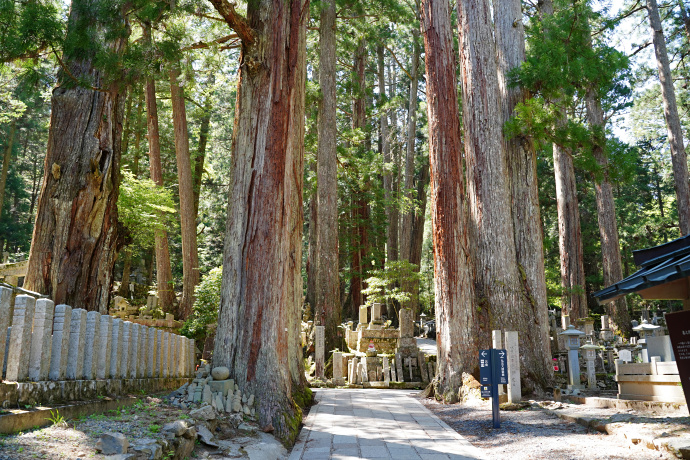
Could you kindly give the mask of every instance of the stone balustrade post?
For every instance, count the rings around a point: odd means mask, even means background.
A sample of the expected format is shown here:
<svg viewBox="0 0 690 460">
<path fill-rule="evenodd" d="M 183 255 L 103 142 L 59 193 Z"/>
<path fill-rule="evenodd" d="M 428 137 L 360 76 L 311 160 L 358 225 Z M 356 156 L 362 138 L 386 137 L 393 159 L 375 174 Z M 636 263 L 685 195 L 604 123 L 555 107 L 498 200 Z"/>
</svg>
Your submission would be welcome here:
<svg viewBox="0 0 690 460">
<path fill-rule="evenodd" d="M 69 348 L 68 350 L 66 378 L 72 380 L 80 379 L 83 375 L 84 361 L 85 333 L 87 314 L 86 310 L 82 309 L 73 309 L 70 328 Z"/>
<path fill-rule="evenodd" d="M 51 358 L 50 362 L 49 379 L 55 381 L 66 379 L 67 359 L 68 355 L 71 325 L 72 307 L 62 304 L 56 306 L 53 324 Z"/>
<path fill-rule="evenodd" d="M 139 339 L 139 331 L 140 329 L 138 324 L 132 322 L 130 333 L 130 343 L 129 350 L 127 378 L 133 379 L 137 378 L 136 372 L 137 368 L 138 355 Z"/>
<path fill-rule="evenodd" d="M 97 354 L 97 368 L 96 377 L 99 379 L 105 379 L 110 378 L 110 368 L 111 350 L 113 345 L 112 338 L 113 317 L 106 315 L 102 315 L 100 319 L 100 347 Z"/>
<path fill-rule="evenodd" d="M 10 326 L 10 313 L 11 307 L 12 289 L 4 287 L 0 287 L 0 378 L 2 377 L 3 369 L 6 365 L 5 361 L 7 336 L 8 327 Z"/>
<path fill-rule="evenodd" d="M 129 368 L 131 340 L 131 335 L 133 323 L 128 321 L 124 321 L 122 325 L 123 344 L 122 344 L 120 364 L 120 378 L 125 379 L 129 379 Z"/>
<path fill-rule="evenodd" d="M 29 364 L 31 349 L 32 330 L 36 301 L 33 296 L 20 295 L 15 298 L 15 302 L 9 346 L 6 379 L 10 381 L 26 381 L 29 375 Z"/>
<path fill-rule="evenodd" d="M 146 377 L 150 378 L 154 378 L 155 360 L 155 347 L 156 329 L 152 327 L 148 328 L 147 341 L 147 364 Z"/>
<path fill-rule="evenodd" d="M 54 311 L 54 302 L 48 299 L 38 299 L 36 302 L 35 314 L 33 324 L 33 329 L 29 367 L 29 379 L 33 381 L 43 381 L 48 380 L 50 365 L 52 345 L 52 335 Z"/>
<path fill-rule="evenodd" d="M 92 380 L 96 378 L 98 357 L 98 351 L 100 348 L 100 313 L 93 311 L 89 311 L 86 315 L 85 344 L 84 353 L 83 379 L 87 380 Z"/>
<path fill-rule="evenodd" d="M 169 376 L 169 366 L 168 368 L 169 360 L 169 332 L 163 332 L 162 351 L 162 360 L 161 373 L 161 377 L 166 378 Z"/>
<path fill-rule="evenodd" d="M 111 336 L 110 365 L 110 378 L 115 379 L 121 378 L 121 362 L 123 353 L 124 339 L 123 328 L 124 321 L 119 318 L 114 318 L 112 322 Z"/>
</svg>

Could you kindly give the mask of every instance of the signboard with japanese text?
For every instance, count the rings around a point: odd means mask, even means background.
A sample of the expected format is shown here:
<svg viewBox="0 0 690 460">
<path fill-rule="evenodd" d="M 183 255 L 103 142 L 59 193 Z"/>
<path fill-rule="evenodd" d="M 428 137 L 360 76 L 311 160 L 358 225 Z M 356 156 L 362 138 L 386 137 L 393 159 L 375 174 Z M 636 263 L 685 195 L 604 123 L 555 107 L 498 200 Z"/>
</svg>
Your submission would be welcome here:
<svg viewBox="0 0 690 460">
<path fill-rule="evenodd" d="M 672 313 L 665 315 L 667 325 L 679 373 L 681 383 L 685 396 L 686 401 L 690 407 L 690 311 L 683 311 Z"/>
</svg>

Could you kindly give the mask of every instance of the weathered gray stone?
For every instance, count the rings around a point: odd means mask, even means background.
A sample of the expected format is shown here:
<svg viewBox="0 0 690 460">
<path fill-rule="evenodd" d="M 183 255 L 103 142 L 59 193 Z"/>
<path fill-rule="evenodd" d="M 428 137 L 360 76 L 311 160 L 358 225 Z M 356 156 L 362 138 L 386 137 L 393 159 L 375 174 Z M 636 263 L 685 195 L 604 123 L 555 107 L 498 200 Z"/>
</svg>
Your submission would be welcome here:
<svg viewBox="0 0 690 460">
<path fill-rule="evenodd" d="M 368 322 L 368 307 L 365 305 L 363 305 L 359 307 L 359 320 L 360 328 L 367 324 Z"/>
<path fill-rule="evenodd" d="M 126 454 L 129 446 L 129 442 L 124 434 L 115 432 L 110 432 L 102 435 L 97 442 L 96 449 L 105 455 Z"/>
<path fill-rule="evenodd" d="M 83 378 L 87 380 L 91 380 L 94 379 L 97 373 L 97 355 L 100 348 L 100 313 L 93 311 L 88 311 L 86 317 L 85 342 L 84 355 Z"/>
<path fill-rule="evenodd" d="M 54 302 L 48 299 L 37 299 L 33 327 L 29 368 L 29 379 L 33 381 L 43 381 L 47 380 L 49 375 L 52 346 L 52 334 L 54 310 Z"/>
<path fill-rule="evenodd" d="M 414 314 L 411 309 L 407 308 L 402 308 L 400 311 L 400 338 L 409 338 L 414 337 Z"/>
<path fill-rule="evenodd" d="M 138 353 L 139 347 L 139 339 L 140 325 L 135 323 L 131 324 L 130 337 L 130 341 L 127 371 L 128 378 L 134 379 L 138 377 L 137 374 L 137 367 L 139 359 Z"/>
<path fill-rule="evenodd" d="M 395 361 L 397 374 L 397 378 L 400 382 L 404 381 L 403 366 L 402 360 L 402 356 L 400 353 L 396 353 L 395 356 Z"/>
<path fill-rule="evenodd" d="M 221 412 L 225 410 L 225 404 L 222 395 L 219 393 L 215 393 L 214 402 L 215 400 L 217 412 Z"/>
<path fill-rule="evenodd" d="M 70 332 L 69 347 L 67 361 L 67 371 L 66 378 L 72 380 L 80 379 L 83 375 L 85 339 L 85 332 L 87 315 L 87 311 L 83 309 L 73 309 L 70 328 Z"/>
<path fill-rule="evenodd" d="M 156 356 L 154 369 L 156 377 L 163 377 L 162 367 L 163 365 L 163 330 L 157 329 L 155 334 L 156 336 L 156 345 L 155 356 Z"/>
<path fill-rule="evenodd" d="M 505 334 L 506 349 L 507 353 L 508 379 L 507 394 L 508 392 L 508 402 L 515 403 L 521 400 L 520 363 L 519 354 L 518 331 L 506 331 Z M 602 323 L 604 322 L 602 317 Z"/>
<path fill-rule="evenodd" d="M 253 406 L 255 398 L 253 393 L 247 399 L 247 404 L 249 407 Z"/>
<path fill-rule="evenodd" d="M 424 353 L 420 351 L 418 354 L 418 364 L 420 371 L 422 382 L 425 383 L 429 382 L 429 378 L 427 372 L 427 368 Z"/>
<path fill-rule="evenodd" d="M 209 385 L 205 385 L 202 392 L 202 402 L 206 404 L 212 404 L 213 399 L 211 390 Z"/>
<path fill-rule="evenodd" d="M 240 390 L 239 389 L 235 391 L 234 399 L 233 400 L 233 404 L 232 408 L 233 412 L 240 412 L 242 408 L 242 394 Z"/>
<path fill-rule="evenodd" d="M 133 325 L 134 324 L 128 321 L 124 321 L 122 325 L 123 346 L 122 346 L 120 362 L 120 372 L 121 378 L 129 378 L 130 373 L 129 371 L 130 367 L 129 360 L 130 360 L 131 334 Z"/>
<path fill-rule="evenodd" d="M 228 378 L 230 374 L 230 370 L 226 367 L 221 366 L 221 367 L 214 367 L 211 373 L 213 377 L 214 380 L 218 380 L 220 381 L 228 379 Z"/>
<path fill-rule="evenodd" d="M 198 438 L 202 443 L 207 445 L 211 447 L 220 447 L 214 440 L 213 435 L 204 425 L 197 425 L 196 427 Z"/>
<path fill-rule="evenodd" d="M 100 319 L 100 346 L 97 353 L 96 377 L 99 379 L 103 379 L 110 378 L 110 363 L 112 342 L 111 338 L 113 321 L 113 317 L 106 315 L 102 315 Z"/>
<path fill-rule="evenodd" d="M 197 409 L 191 411 L 189 416 L 196 420 L 201 420 L 208 421 L 213 420 L 217 417 L 211 405 L 204 405 Z"/>
<path fill-rule="evenodd" d="M 323 380 L 325 379 L 325 326 L 315 326 L 315 355 L 316 369 L 315 374 L 316 378 Z"/>
<path fill-rule="evenodd" d="M 234 389 L 234 379 L 227 379 L 225 380 L 214 380 L 209 382 L 209 385 L 213 393 L 221 393 L 225 398 L 229 393 L 233 393 Z"/>
<path fill-rule="evenodd" d="M 158 460 L 162 459 L 162 447 L 155 440 L 147 438 L 142 439 L 137 439 L 130 448 L 139 458 L 143 458 L 149 460 Z"/>
<path fill-rule="evenodd" d="M 147 353 L 148 327 L 140 324 L 139 339 L 138 355 L 137 368 L 137 378 L 146 378 L 147 357 Z"/>
<path fill-rule="evenodd" d="M 178 421 L 171 422 L 164 425 L 161 430 L 162 433 L 171 433 L 175 436 L 182 436 L 186 432 L 189 427 L 188 423 L 183 420 L 176 420 Z"/>
<path fill-rule="evenodd" d="M 167 332 L 163 332 L 162 349 L 162 355 L 161 376 L 165 378 L 169 376 L 169 338 L 170 334 Z"/>
<path fill-rule="evenodd" d="M 123 320 L 115 317 L 112 322 L 111 334 L 110 364 L 109 374 L 111 378 L 120 378 L 121 374 L 121 361 L 124 343 Z"/>
<path fill-rule="evenodd" d="M 11 307 L 12 289 L 0 286 L 0 377 L 2 377 L 3 370 L 6 365 L 5 358 L 7 351 L 6 347 L 7 337 L 7 331 L 10 324 L 10 313 Z"/>
<path fill-rule="evenodd" d="M 389 383 L 390 381 L 390 368 L 389 361 L 387 356 L 382 357 L 383 367 L 383 378 L 385 383 Z"/>
<path fill-rule="evenodd" d="M 155 360 L 155 349 L 156 329 L 152 327 L 149 328 L 147 328 L 147 356 L 146 365 L 147 363 L 146 376 L 148 378 L 154 378 Z"/>
<path fill-rule="evenodd" d="M 50 380 L 56 381 L 59 380 L 65 380 L 66 376 L 67 362 L 71 325 L 72 307 L 62 304 L 55 307 L 52 341 L 51 357 L 49 375 Z"/>
<path fill-rule="evenodd" d="M 270 434 L 259 432 L 260 442 L 251 443 L 244 448 L 245 451 L 250 460 L 275 460 L 287 458 L 287 451 L 283 445 Z"/>
<path fill-rule="evenodd" d="M 31 337 L 36 299 L 33 297 L 25 295 L 20 295 L 15 298 L 15 302 L 7 364 L 6 379 L 10 381 L 23 381 L 27 380 L 29 372 L 29 362 L 31 350 Z"/>
<path fill-rule="evenodd" d="M 190 363 L 189 376 L 193 375 L 196 367 L 196 349 L 195 340 L 191 339 L 189 343 L 190 349 L 189 354 L 190 352 Z"/>
<path fill-rule="evenodd" d="M 343 359 L 342 352 L 333 352 L 333 373 L 334 383 L 337 385 L 344 385 L 343 366 Z"/>
</svg>

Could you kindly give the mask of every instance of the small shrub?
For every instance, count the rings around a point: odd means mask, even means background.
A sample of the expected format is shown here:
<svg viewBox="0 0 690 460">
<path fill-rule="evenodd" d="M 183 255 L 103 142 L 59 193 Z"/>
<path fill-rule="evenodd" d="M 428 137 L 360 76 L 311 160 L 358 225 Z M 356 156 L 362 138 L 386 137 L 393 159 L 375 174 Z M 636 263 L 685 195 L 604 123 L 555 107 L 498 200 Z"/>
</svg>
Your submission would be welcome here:
<svg viewBox="0 0 690 460">
<path fill-rule="evenodd" d="M 184 336 L 200 341 L 206 337 L 207 325 L 215 323 L 217 320 L 220 301 L 220 294 L 222 275 L 222 267 L 218 267 L 211 270 L 195 288 L 195 299 L 192 315 L 185 322 L 180 332 Z"/>
</svg>

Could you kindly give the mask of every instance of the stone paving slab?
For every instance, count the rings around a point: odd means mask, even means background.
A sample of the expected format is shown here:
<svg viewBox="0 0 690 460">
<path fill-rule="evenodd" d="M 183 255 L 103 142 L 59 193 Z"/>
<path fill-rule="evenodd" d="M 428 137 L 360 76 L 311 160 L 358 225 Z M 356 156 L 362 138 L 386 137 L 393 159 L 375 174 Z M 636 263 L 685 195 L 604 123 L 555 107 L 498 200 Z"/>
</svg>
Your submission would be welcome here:
<svg viewBox="0 0 690 460">
<path fill-rule="evenodd" d="M 288 460 L 347 460 L 351 459 L 438 460 L 455 460 L 484 459 L 481 451 L 456 432 L 432 413 L 417 400 L 411 396 L 416 392 L 395 390 L 331 389 L 314 389 L 317 404 L 312 407 Z"/>
</svg>

